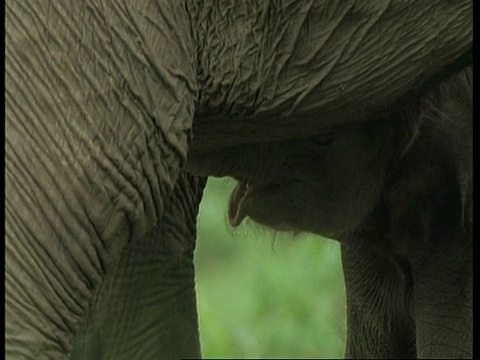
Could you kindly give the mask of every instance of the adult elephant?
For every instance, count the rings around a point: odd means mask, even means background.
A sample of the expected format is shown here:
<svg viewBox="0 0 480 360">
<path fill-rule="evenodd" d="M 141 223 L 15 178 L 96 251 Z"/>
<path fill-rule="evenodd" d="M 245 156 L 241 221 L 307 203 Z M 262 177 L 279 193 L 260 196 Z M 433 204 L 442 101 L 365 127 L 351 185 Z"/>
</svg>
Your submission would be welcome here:
<svg viewBox="0 0 480 360">
<path fill-rule="evenodd" d="M 196 212 L 205 180 L 185 174 L 182 169 L 194 131 L 193 152 L 198 153 L 239 143 L 276 140 L 320 133 L 327 127 L 361 121 L 425 91 L 471 61 L 472 1 L 364 1 L 246 2 L 134 1 L 128 3 L 105 1 L 91 3 L 69 0 L 25 2 L 10 0 L 5 5 L 6 49 L 6 245 L 6 352 L 8 359 L 63 359 L 70 355 L 75 334 L 84 326 L 94 330 L 95 343 L 88 351 L 90 358 L 147 359 L 200 356 L 195 307 L 193 256 Z"/>
</svg>

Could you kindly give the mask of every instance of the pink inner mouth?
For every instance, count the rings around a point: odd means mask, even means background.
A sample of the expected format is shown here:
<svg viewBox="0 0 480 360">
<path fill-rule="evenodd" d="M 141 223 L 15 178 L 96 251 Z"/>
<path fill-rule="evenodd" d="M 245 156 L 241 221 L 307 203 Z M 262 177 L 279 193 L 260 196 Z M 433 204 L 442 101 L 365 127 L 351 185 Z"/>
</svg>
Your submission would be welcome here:
<svg viewBox="0 0 480 360">
<path fill-rule="evenodd" d="M 245 197 L 248 191 L 250 185 L 248 181 L 240 180 L 237 184 L 232 193 L 229 201 L 228 212 L 228 219 L 231 226 L 236 227 L 242 222 L 246 215 L 242 211 L 242 204 Z"/>
</svg>

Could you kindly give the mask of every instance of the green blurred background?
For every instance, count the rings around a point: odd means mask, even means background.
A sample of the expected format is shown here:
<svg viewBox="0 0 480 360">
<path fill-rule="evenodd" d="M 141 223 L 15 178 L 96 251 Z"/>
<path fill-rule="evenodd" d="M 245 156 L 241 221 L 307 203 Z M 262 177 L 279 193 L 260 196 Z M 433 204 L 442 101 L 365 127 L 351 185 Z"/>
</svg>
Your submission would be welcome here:
<svg viewBox="0 0 480 360">
<path fill-rule="evenodd" d="M 202 352 L 205 358 L 235 357 L 239 358 L 278 357 L 292 357 L 339 358 L 343 356 L 345 337 L 345 298 L 338 243 L 318 236 L 277 233 L 249 222 L 234 230 L 228 227 L 226 217 L 227 201 L 236 182 L 232 180 L 210 178 L 201 205 L 198 224 L 198 237 L 196 254 L 197 294 Z"/>
</svg>

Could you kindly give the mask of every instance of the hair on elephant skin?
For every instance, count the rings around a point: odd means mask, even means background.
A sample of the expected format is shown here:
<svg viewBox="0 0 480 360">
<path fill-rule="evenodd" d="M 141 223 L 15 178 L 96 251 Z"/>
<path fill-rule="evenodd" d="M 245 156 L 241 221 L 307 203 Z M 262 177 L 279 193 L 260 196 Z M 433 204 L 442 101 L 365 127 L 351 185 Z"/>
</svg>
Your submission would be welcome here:
<svg viewBox="0 0 480 360">
<path fill-rule="evenodd" d="M 5 218 L 6 357 L 10 359 L 123 358 L 157 358 L 200 357 L 195 303 L 193 258 L 196 217 L 205 179 L 183 172 L 188 157 L 243 144 L 290 140 L 335 130 L 364 123 L 376 116 L 396 111 L 407 101 L 418 97 L 470 64 L 472 56 L 472 1 L 350 0 L 287 1 L 145 0 L 132 1 L 8 0 L 5 4 Z M 368 208 L 385 198 L 375 190 L 389 161 L 378 162 L 349 189 L 351 195 L 361 191 L 362 182 L 371 182 L 373 191 L 352 206 L 347 225 L 328 217 L 313 230 L 336 233 L 339 228 L 362 225 Z M 265 216 L 260 207 L 248 205 L 252 216 L 278 227 L 285 225 Z M 247 207 L 232 206 L 232 221 L 239 222 Z M 357 133 L 346 131 L 344 136 L 361 139 Z M 313 226 L 313 218 L 300 225 Z"/>
<path fill-rule="evenodd" d="M 279 231 L 311 232 L 339 240 L 342 246 L 342 256 L 347 298 L 347 358 L 472 358 L 472 91 L 473 71 L 468 68 L 391 117 L 343 128 L 317 136 L 296 140 L 239 146 L 190 158 L 186 168 L 198 174 L 233 177 L 239 181 L 229 200 L 228 218 L 231 226 L 238 226 L 245 217 Z"/>
</svg>

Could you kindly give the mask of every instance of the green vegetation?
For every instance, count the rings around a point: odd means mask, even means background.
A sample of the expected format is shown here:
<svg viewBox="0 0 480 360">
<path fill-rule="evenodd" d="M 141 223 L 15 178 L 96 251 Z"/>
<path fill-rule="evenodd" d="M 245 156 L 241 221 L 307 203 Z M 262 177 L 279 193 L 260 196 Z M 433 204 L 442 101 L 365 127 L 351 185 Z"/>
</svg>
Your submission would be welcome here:
<svg viewBox="0 0 480 360">
<path fill-rule="evenodd" d="M 345 333 L 345 301 L 338 242 L 311 235 L 297 235 L 277 233 L 249 223 L 234 231 L 228 228 L 225 214 L 228 199 L 235 182 L 227 180 L 210 179 L 200 208 L 196 257 L 197 291 L 202 351 L 204 358 L 236 357 L 247 358 L 270 357 L 308 357 L 339 358 L 343 356 Z"/>
</svg>

